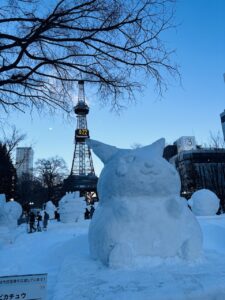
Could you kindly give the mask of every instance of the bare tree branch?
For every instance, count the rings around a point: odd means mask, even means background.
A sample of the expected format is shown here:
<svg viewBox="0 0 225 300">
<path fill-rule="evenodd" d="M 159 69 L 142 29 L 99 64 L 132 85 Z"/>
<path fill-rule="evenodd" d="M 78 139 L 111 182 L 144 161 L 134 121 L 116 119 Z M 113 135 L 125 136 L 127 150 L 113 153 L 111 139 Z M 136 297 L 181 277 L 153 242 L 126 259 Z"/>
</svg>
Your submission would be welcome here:
<svg viewBox="0 0 225 300">
<path fill-rule="evenodd" d="M 225 147 L 225 142 L 223 136 L 222 136 L 220 131 L 219 131 L 216 133 L 214 133 L 210 131 L 209 144 L 209 148 L 220 149 Z"/>
<path fill-rule="evenodd" d="M 8 4 L 0 8 L 0 92 L 0 105 L 5 111 L 9 111 L 11 107 L 23 110 L 27 107 L 35 107 L 39 109 L 45 105 L 55 107 L 59 107 L 67 111 L 71 111 L 72 99 L 73 84 L 81 78 L 97 87 L 99 94 L 99 98 L 105 102 L 109 101 L 114 108 L 120 107 L 123 103 L 122 99 L 132 97 L 134 89 L 141 88 L 143 76 L 148 76 L 154 83 L 161 94 L 167 85 L 167 75 L 175 76 L 179 75 L 177 67 L 171 60 L 173 52 L 167 49 L 161 37 L 164 32 L 173 27 L 173 16 L 174 0 L 81 0 L 77 1 L 67 0 L 52 0 L 45 9 L 40 9 L 44 2 L 40 0 L 8 0 Z M 139 72 L 138 81 L 136 73 Z"/>
<path fill-rule="evenodd" d="M 11 129 L 6 132 L 4 127 L 2 125 L 1 128 L 1 137 L 0 142 L 6 146 L 7 152 L 11 157 L 12 153 L 19 144 L 26 138 L 26 134 L 22 133 L 13 125 L 9 127 Z"/>
</svg>

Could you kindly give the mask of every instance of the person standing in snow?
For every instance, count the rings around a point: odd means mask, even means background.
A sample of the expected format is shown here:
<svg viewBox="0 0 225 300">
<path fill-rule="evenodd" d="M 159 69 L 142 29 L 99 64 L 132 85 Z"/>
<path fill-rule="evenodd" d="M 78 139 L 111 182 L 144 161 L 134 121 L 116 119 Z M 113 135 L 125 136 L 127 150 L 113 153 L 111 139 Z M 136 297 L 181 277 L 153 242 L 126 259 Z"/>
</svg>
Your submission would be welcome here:
<svg viewBox="0 0 225 300">
<path fill-rule="evenodd" d="M 38 232 L 43 231 L 41 229 L 42 217 L 39 211 L 37 214 L 36 220 L 37 218 L 37 231 L 40 231 Z"/>
<path fill-rule="evenodd" d="M 34 227 L 35 221 L 35 214 L 32 212 L 30 212 L 28 220 L 30 229 L 29 233 L 33 233 L 31 232 L 36 231 L 36 228 Z"/>
<path fill-rule="evenodd" d="M 49 218 L 49 214 L 45 211 L 44 210 L 43 224 L 43 228 L 46 232 L 48 223 Z"/>
<path fill-rule="evenodd" d="M 94 213 L 95 209 L 93 205 L 91 205 L 90 212 L 90 217 L 91 219 Z"/>
<path fill-rule="evenodd" d="M 88 209 L 86 207 L 84 215 L 84 219 L 89 219 L 90 215 L 90 213 Z"/>
<path fill-rule="evenodd" d="M 60 219 L 60 215 L 58 211 L 58 210 L 59 209 L 55 210 L 54 215 L 55 213 L 55 218 L 59 223 Z"/>
</svg>

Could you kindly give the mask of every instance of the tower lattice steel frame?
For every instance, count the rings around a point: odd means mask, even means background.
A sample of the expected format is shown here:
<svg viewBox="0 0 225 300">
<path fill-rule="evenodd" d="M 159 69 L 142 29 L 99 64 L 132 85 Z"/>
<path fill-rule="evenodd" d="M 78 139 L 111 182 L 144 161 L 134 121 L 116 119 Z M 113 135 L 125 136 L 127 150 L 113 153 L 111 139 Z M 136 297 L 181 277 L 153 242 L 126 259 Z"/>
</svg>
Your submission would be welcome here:
<svg viewBox="0 0 225 300">
<path fill-rule="evenodd" d="M 98 179 L 95 174 L 91 152 L 86 140 L 89 136 L 89 131 L 87 125 L 87 121 L 86 117 L 89 112 L 89 108 L 85 100 L 84 85 L 84 81 L 81 79 L 78 83 L 78 100 L 77 104 L 74 108 L 74 111 L 77 116 L 77 127 L 76 127 L 74 140 L 75 144 L 75 148 L 73 158 L 71 170 L 69 177 L 65 180 L 64 185 L 66 191 L 79 191 L 83 194 L 86 192 L 96 192 L 97 181 Z"/>
</svg>

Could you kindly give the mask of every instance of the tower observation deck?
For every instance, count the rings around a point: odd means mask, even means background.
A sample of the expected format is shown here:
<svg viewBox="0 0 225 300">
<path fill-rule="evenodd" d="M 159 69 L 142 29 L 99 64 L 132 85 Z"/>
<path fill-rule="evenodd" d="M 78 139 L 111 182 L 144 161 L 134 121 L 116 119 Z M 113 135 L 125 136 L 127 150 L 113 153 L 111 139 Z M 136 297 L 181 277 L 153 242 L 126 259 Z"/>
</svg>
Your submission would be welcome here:
<svg viewBox="0 0 225 300">
<path fill-rule="evenodd" d="M 73 156 L 71 171 L 69 176 L 64 182 L 64 187 L 65 191 L 79 191 L 83 195 L 85 194 L 96 193 L 96 189 L 98 178 L 95 174 L 91 152 L 89 147 L 86 142 L 86 139 L 89 138 L 89 131 L 87 125 L 87 121 L 86 117 L 89 112 L 89 107 L 85 101 L 84 85 L 84 81 L 80 80 L 78 83 L 78 102 L 74 108 L 74 112 L 77 118 L 77 125 L 74 138 L 75 148 Z"/>
</svg>

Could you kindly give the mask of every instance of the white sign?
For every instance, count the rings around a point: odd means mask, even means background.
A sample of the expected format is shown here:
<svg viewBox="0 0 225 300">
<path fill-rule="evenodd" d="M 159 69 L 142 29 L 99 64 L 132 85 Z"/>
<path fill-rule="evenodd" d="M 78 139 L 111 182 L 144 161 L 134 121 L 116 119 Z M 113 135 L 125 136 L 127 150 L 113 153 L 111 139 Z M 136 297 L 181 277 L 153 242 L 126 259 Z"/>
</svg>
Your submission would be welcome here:
<svg viewBox="0 0 225 300">
<path fill-rule="evenodd" d="M 193 150 L 197 149 L 196 148 L 196 144 L 195 137 L 193 136 L 182 136 L 184 137 L 180 137 L 175 143 L 176 143 L 178 152 Z"/>
<path fill-rule="evenodd" d="M 33 275 L 26 275 L 10 276 L 0 277 L 0 300 L 45 300 L 46 298 L 47 276 L 47 274 L 35 274 Z"/>
</svg>

